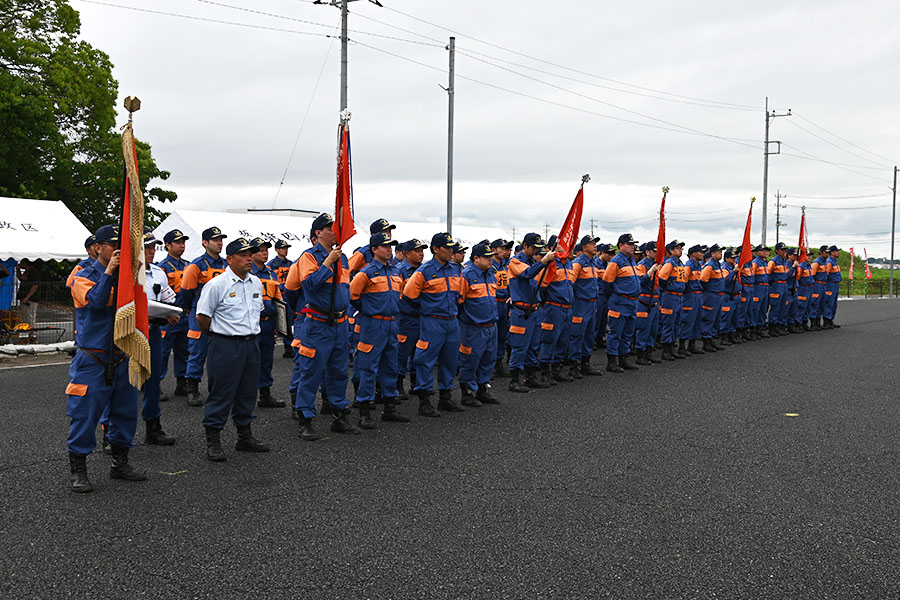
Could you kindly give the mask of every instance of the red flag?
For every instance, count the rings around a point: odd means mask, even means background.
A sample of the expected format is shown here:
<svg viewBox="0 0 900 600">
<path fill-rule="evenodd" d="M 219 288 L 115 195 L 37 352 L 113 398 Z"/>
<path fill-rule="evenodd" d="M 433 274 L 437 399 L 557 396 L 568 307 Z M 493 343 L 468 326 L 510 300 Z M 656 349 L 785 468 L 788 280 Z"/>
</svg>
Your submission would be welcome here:
<svg viewBox="0 0 900 600">
<path fill-rule="evenodd" d="M 336 243 L 341 246 L 352 238 L 356 233 L 353 212 L 352 183 L 352 175 L 350 155 L 349 123 L 342 123 L 339 127 L 339 133 L 340 139 L 337 164 L 337 178 L 335 215 L 333 229 L 336 239 Z M 339 279 L 341 274 L 341 260 L 336 263 L 336 272 Z"/>
<path fill-rule="evenodd" d="M 130 122 L 123 131 L 123 150 L 126 166 L 125 190 L 120 233 L 120 262 L 117 278 L 117 296 L 113 341 L 129 358 L 129 383 L 139 389 L 150 376 L 150 357 L 148 311 L 148 301 L 144 290 L 145 270 L 143 239 L 144 215 L 144 200 L 140 187 L 136 149 Z"/>
<path fill-rule="evenodd" d="M 659 227 L 656 246 L 656 265 L 662 265 L 665 261 L 666 230 L 665 211 L 665 204 L 666 198 L 669 188 L 664 186 L 661 204 L 659 222 Z M 654 290 L 658 289 L 659 283 L 658 271 L 654 278 Z"/>
<path fill-rule="evenodd" d="M 867 280 L 872 278 L 873 277 L 871 271 L 868 261 L 867 252 L 866 248 L 864 248 L 865 268 L 865 277 Z"/>
<path fill-rule="evenodd" d="M 798 246 L 799 262 L 803 262 L 808 260 L 808 241 L 805 217 L 805 211 L 804 211 L 801 218 L 800 233 Z"/>
<path fill-rule="evenodd" d="M 577 193 L 568 213 L 558 236 L 555 254 L 558 259 L 565 261 L 569 256 L 572 249 L 577 242 L 583 209 L 583 182 Z M 546 277 L 550 282 L 554 280 L 556 272 L 555 260 L 548 265 Z"/>
<path fill-rule="evenodd" d="M 752 260 L 751 237 L 751 227 L 753 202 L 755 202 L 755 197 L 751 199 L 751 203 L 745 228 L 737 270 L 739 274 L 740 271 L 746 263 Z"/>
<path fill-rule="evenodd" d="M 854 277 L 853 278 L 854 262 L 854 250 L 852 246 L 849 250 L 850 254 L 850 259 L 849 268 L 848 279 L 852 281 Z"/>
</svg>

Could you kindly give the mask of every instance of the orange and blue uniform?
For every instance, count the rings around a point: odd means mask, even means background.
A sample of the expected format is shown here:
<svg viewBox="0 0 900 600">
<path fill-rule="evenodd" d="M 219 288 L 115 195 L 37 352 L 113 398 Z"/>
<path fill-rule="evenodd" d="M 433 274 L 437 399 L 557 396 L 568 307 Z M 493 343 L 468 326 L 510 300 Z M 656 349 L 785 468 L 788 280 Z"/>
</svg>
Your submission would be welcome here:
<svg viewBox="0 0 900 600">
<path fill-rule="evenodd" d="M 769 277 L 768 264 L 764 258 L 758 256 L 752 260 L 753 278 L 754 276 L 753 304 L 751 307 L 751 326 L 762 327 L 766 325 L 766 319 L 768 311 L 769 293 Z"/>
<path fill-rule="evenodd" d="M 594 262 L 598 283 L 598 293 L 596 305 L 595 322 L 595 339 L 604 344 L 606 339 L 608 323 L 608 297 L 606 293 L 606 289 L 607 285 L 604 281 L 604 275 L 609 263 L 608 261 L 603 261 L 599 255 L 595 257 Z"/>
<path fill-rule="evenodd" d="M 679 330 L 684 294 L 687 278 L 687 269 L 678 257 L 670 256 L 663 264 L 659 272 L 659 280 L 662 291 L 660 302 L 660 334 L 662 343 L 671 344 L 676 342 Z"/>
<path fill-rule="evenodd" d="M 582 358 L 589 358 L 593 349 L 593 343 L 595 338 L 596 304 L 599 293 L 598 276 L 595 259 L 583 253 L 572 261 L 573 283 L 573 303 L 568 357 L 579 362 Z"/>
<path fill-rule="evenodd" d="M 498 350 L 497 341 L 498 306 L 506 306 L 496 302 L 497 282 L 493 266 L 483 270 L 470 262 L 462 271 L 460 279 L 459 312 L 460 343 L 459 348 L 459 383 L 473 391 L 478 391 L 480 387 L 489 384 L 497 359 Z"/>
<path fill-rule="evenodd" d="M 407 372 L 414 372 L 412 361 L 415 351 L 415 346 L 419 339 L 420 327 L 420 319 L 418 302 L 402 296 L 399 303 L 398 346 L 398 376 L 405 376 Z M 418 267 L 412 265 L 406 260 L 402 260 L 395 266 L 403 282 L 402 289 Z"/>
<path fill-rule="evenodd" d="M 787 305 L 788 277 L 792 263 L 786 258 L 777 255 L 767 264 L 767 271 L 770 275 L 769 280 L 769 316 L 768 320 L 770 324 L 783 325 L 787 325 Z"/>
<path fill-rule="evenodd" d="M 350 302 L 357 310 L 357 325 L 360 329 L 354 368 L 359 374 L 359 385 L 355 400 L 361 404 L 375 402 L 376 382 L 380 383 L 383 398 L 387 401 L 397 397 L 398 363 L 398 320 L 403 279 L 395 266 L 374 259 L 354 276 L 350 284 Z"/>
<path fill-rule="evenodd" d="M 496 286 L 496 305 L 498 317 L 497 322 L 497 364 L 500 365 L 503 361 L 505 357 L 505 351 L 509 330 L 509 320 L 510 316 L 509 301 L 510 296 L 509 287 L 509 259 L 501 260 L 495 257 L 492 260 L 492 270 L 497 283 Z"/>
<path fill-rule="evenodd" d="M 630 345 L 633 340 L 637 307 L 637 302 L 640 291 L 640 279 L 637 269 L 637 265 L 633 258 L 620 252 L 610 260 L 602 280 L 610 285 L 606 290 L 608 302 L 609 331 L 606 350 L 608 355 L 615 356 L 626 356 L 631 350 Z"/>
<path fill-rule="evenodd" d="M 181 297 L 178 301 L 181 308 L 190 309 L 187 334 L 190 355 L 186 366 L 186 377 L 197 382 L 201 381 L 207 353 L 208 336 L 203 334 L 196 317 L 196 309 L 203 286 L 215 277 L 223 273 L 227 266 L 227 262 L 220 256 L 215 258 L 207 252 L 192 261 L 184 270 L 181 282 Z"/>
<path fill-rule="evenodd" d="M 175 325 L 167 324 L 161 329 L 162 341 L 162 348 L 160 378 L 161 381 L 165 379 L 167 372 L 170 352 L 174 352 L 173 367 L 174 375 L 178 378 L 186 377 L 187 365 L 190 355 L 187 333 L 189 319 L 182 317 Z M 166 273 L 169 285 L 176 294 L 175 304 L 188 311 L 190 306 L 185 306 L 182 299 L 183 295 L 181 287 L 184 271 L 187 267 L 187 261 L 167 254 L 165 258 L 156 264 Z"/>
<path fill-rule="evenodd" d="M 826 267 L 827 277 L 825 285 L 825 299 L 823 305 L 823 318 L 832 322 L 836 314 L 840 283 L 842 280 L 841 268 L 837 259 L 830 256 L 827 260 Z"/>
<path fill-rule="evenodd" d="M 701 334 L 704 339 L 708 340 L 718 335 L 725 297 L 725 278 L 727 274 L 718 260 L 710 257 L 701 270 L 699 279 L 703 288 L 701 311 Z"/>
<path fill-rule="evenodd" d="M 292 264 L 291 260 L 277 255 L 266 264 L 275 273 L 280 284 L 280 290 L 284 298 L 285 295 L 285 285 L 289 271 Z M 293 340 L 292 336 L 287 335 L 282 338 L 283 345 L 285 349 L 291 348 L 291 344 Z M 288 327 L 292 326 L 293 318 L 293 309 L 289 306 L 288 315 Z"/>
<path fill-rule="evenodd" d="M 509 365 L 510 369 L 516 369 L 524 371 L 526 367 L 536 367 L 538 363 L 538 354 L 533 342 L 535 332 L 538 326 L 537 299 L 538 279 L 544 266 L 541 262 L 529 257 L 523 252 L 519 252 L 510 260 L 508 271 L 510 276 L 509 285 L 511 304 L 509 335 L 508 339 L 511 350 Z"/>
<path fill-rule="evenodd" d="M 741 329 L 746 329 L 754 326 L 753 318 L 754 302 L 756 303 L 755 290 L 754 262 L 750 260 L 741 265 L 739 278 L 741 287 L 741 295 L 737 318 L 737 327 Z M 736 264 L 740 262 L 740 255 L 738 255 Z"/>
<path fill-rule="evenodd" d="M 251 267 L 251 273 L 259 279 L 262 285 L 263 308 L 260 314 L 260 331 L 257 335 L 260 357 L 260 368 L 258 386 L 259 390 L 273 386 L 274 381 L 272 376 L 273 358 L 275 343 L 275 328 L 276 310 L 274 301 L 283 299 L 277 273 L 265 265 L 259 269 L 254 263 Z"/>
<path fill-rule="evenodd" d="M 655 264 L 655 260 L 645 256 L 637 265 L 637 272 L 640 277 L 641 290 L 639 295 L 636 315 L 635 334 L 635 345 L 636 349 L 644 351 L 652 349 L 656 342 L 659 323 L 659 312 L 658 308 L 659 298 L 659 292 L 655 288 L 655 276 L 647 274 L 649 270 Z"/>
<path fill-rule="evenodd" d="M 735 333 L 738 327 L 739 311 L 741 303 L 741 291 L 742 287 L 738 275 L 737 266 L 724 261 L 722 264 L 722 272 L 724 284 L 724 295 L 720 325 L 720 332 L 728 334 Z"/>
<path fill-rule="evenodd" d="M 814 280 L 811 263 L 807 260 L 799 262 L 796 273 L 798 286 L 796 297 L 792 310 L 792 318 L 793 322 L 802 326 L 810 316 L 812 304 L 812 296 L 814 285 Z"/>
<path fill-rule="evenodd" d="M 687 279 L 683 298 L 679 338 L 683 340 L 698 340 L 701 336 L 700 325 L 701 327 L 700 313 L 702 305 L 702 296 L 703 292 L 700 279 L 701 265 L 696 259 L 689 258 L 685 265 Z"/>
<path fill-rule="evenodd" d="M 811 264 L 811 273 L 814 279 L 812 294 L 810 299 L 809 314 L 809 319 L 817 319 L 822 317 L 824 313 L 825 293 L 825 288 L 828 275 L 827 266 L 827 258 L 820 255 Z"/>
<path fill-rule="evenodd" d="M 546 276 L 542 282 L 541 296 L 543 303 L 539 360 L 541 364 L 549 364 L 562 363 L 566 358 L 569 343 L 572 315 L 571 310 L 574 296 L 573 287 L 575 276 L 572 263 L 568 258 L 564 260 L 554 258 L 555 271 L 551 277 Z"/>
</svg>

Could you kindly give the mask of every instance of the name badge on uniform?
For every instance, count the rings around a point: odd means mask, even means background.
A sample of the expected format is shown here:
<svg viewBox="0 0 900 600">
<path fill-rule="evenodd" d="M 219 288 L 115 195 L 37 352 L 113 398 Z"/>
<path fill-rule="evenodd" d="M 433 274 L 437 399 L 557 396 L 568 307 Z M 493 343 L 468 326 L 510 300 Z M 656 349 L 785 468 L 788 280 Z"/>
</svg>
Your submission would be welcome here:
<svg viewBox="0 0 900 600">
<path fill-rule="evenodd" d="M 235 297 L 236 295 L 236 293 L 235 292 L 231 292 L 229 295 L 229 297 Z"/>
</svg>

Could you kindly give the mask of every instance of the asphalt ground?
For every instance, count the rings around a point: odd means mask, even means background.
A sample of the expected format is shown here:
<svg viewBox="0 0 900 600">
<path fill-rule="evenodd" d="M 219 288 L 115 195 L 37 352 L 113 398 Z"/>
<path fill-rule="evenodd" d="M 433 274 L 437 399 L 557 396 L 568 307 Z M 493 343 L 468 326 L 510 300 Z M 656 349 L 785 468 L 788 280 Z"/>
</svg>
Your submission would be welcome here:
<svg viewBox="0 0 900 600">
<path fill-rule="evenodd" d="M 165 429 L 180 439 L 172 448 L 144 446 L 142 424 L 132 460 L 151 475 L 146 483 L 125 483 L 107 478 L 108 457 L 97 452 L 87 460 L 95 492 L 76 496 L 68 491 L 65 403 L 66 365 L 0 369 L 0 490 L 0 598 L 897 598 L 900 594 L 900 489 L 897 350 L 900 339 L 900 300 L 842 301 L 837 317 L 841 329 L 765 340 L 621 375 L 610 374 L 524 395 L 509 395 L 502 380 L 495 386 L 504 403 L 408 424 L 379 423 L 377 431 L 308 443 L 300 441 L 286 409 L 261 409 L 253 431 L 274 447 L 269 455 L 233 452 L 234 428 L 225 429 L 227 463 L 205 461 L 200 409 L 171 401 L 163 405 Z M 285 398 L 289 360 L 276 357 L 276 396 Z"/>
</svg>

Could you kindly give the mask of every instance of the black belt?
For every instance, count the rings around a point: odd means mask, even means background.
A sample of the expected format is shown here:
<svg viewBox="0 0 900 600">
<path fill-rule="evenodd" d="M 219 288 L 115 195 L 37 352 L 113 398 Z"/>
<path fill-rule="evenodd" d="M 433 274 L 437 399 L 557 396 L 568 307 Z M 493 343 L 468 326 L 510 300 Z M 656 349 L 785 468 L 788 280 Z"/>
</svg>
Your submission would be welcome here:
<svg viewBox="0 0 900 600">
<path fill-rule="evenodd" d="M 107 363 L 100 358 L 100 354 L 104 355 L 109 354 L 105 351 L 78 347 L 78 350 L 82 351 L 86 355 L 104 368 L 108 367 Z M 124 353 L 117 349 L 114 353 L 113 358 L 117 360 L 111 365 L 115 368 L 129 357 Z"/>
<path fill-rule="evenodd" d="M 255 340 L 258 334 L 244 335 L 226 335 L 211 331 L 207 331 L 211 336 L 238 341 L 246 341 Z"/>
<path fill-rule="evenodd" d="M 308 308 L 317 313 L 321 314 L 322 316 L 329 317 L 335 320 L 335 321 L 342 318 L 347 314 L 347 310 L 335 311 L 329 311 L 311 304 L 309 304 Z"/>
</svg>

